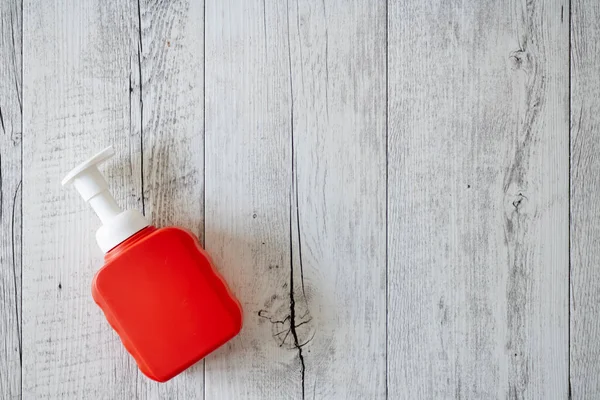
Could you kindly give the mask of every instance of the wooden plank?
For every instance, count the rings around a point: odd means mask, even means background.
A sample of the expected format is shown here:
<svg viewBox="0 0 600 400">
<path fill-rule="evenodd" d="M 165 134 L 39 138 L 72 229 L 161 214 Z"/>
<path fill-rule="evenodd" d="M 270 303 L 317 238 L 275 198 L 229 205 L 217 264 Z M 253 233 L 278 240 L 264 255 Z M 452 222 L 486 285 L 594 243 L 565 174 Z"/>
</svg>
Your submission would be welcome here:
<svg viewBox="0 0 600 400">
<path fill-rule="evenodd" d="M 598 43 L 600 39 L 600 5 L 597 1 L 575 0 L 571 3 L 571 171 L 571 267 L 570 326 L 571 330 L 570 373 L 572 399 L 588 399 L 600 397 L 600 329 L 597 322 L 600 317 L 600 280 L 598 239 L 600 239 L 598 203 L 600 160 L 600 132 L 598 128 L 600 123 L 600 79 L 598 72 L 600 65 L 600 47 Z"/>
<path fill-rule="evenodd" d="M 356 1 L 351 3 L 207 1 L 206 18 L 206 245 L 243 304 L 245 313 L 243 334 L 206 361 L 206 398 L 384 398 L 385 392 L 385 2 Z"/>
<path fill-rule="evenodd" d="M 141 94 L 143 109 L 141 116 L 143 120 L 142 140 L 143 148 L 143 186 L 145 215 L 158 227 L 174 225 L 186 228 L 202 238 L 204 227 L 203 217 L 204 211 L 204 92 L 203 47 L 204 31 L 204 7 L 202 1 L 182 0 L 165 3 L 141 2 L 139 11 L 141 24 L 141 68 L 143 87 Z M 202 399 L 204 390 L 204 364 L 200 362 L 164 385 L 154 382 L 139 373 L 137 394 L 140 398 L 173 399 Z"/>
<path fill-rule="evenodd" d="M 568 4 L 566 0 L 520 2 L 467 1 L 462 3 L 405 1 L 390 1 L 388 13 L 389 178 L 388 363 L 389 398 L 567 398 L 568 385 Z"/>
<path fill-rule="evenodd" d="M 58 1 L 53 3 L 24 1 L 24 95 L 25 103 L 23 120 L 24 128 L 23 213 L 28 217 L 23 220 L 23 266 L 23 396 L 27 398 L 137 398 L 136 385 L 137 368 L 91 298 L 90 287 L 93 276 L 103 263 L 102 254 L 95 241 L 94 233 L 100 222 L 73 188 L 60 187 L 61 178 L 75 165 L 111 143 L 118 155 L 103 168 L 119 204 L 130 208 L 141 205 L 139 102 L 139 78 L 137 54 L 137 9 L 128 9 L 114 2 L 80 2 Z"/>
<path fill-rule="evenodd" d="M 21 167 L 22 109 L 21 104 L 22 94 L 21 77 L 22 55 L 22 5 L 20 0 L 0 1 L 0 341 L 0 399 L 16 399 L 21 397 L 21 359 L 22 355 L 21 336 L 21 237 L 22 233 L 21 224 Z"/>
<path fill-rule="evenodd" d="M 206 360 L 205 385 L 206 399 L 299 398 L 301 393 L 300 363 L 297 350 L 288 344 L 282 346 L 273 338 L 279 325 L 283 329 L 285 324 L 271 323 L 290 311 L 290 293 L 298 294 L 298 279 L 290 289 L 290 227 L 291 145 L 289 61 L 287 38 L 287 12 L 285 2 L 273 2 L 230 0 L 207 0 L 206 4 L 205 67 L 205 96 L 206 196 L 205 237 L 206 249 L 242 304 L 244 311 L 244 325 L 242 333 Z"/>
<path fill-rule="evenodd" d="M 297 330 L 302 343 L 312 339 L 303 351 L 305 367 L 304 392 L 306 398 L 339 399 L 372 399 L 385 398 L 386 308 L 386 95 L 386 1 L 352 0 L 289 2 L 288 36 L 291 55 L 291 89 L 293 98 L 292 177 L 292 217 L 295 271 L 300 270 L 303 285 L 299 294 L 306 294 L 305 304 L 300 303 L 298 324 L 308 322 Z"/>
<path fill-rule="evenodd" d="M 25 159 L 30 160 L 24 173 L 25 210 L 26 214 L 24 245 L 29 249 L 25 257 L 24 291 L 26 295 L 24 329 L 24 395 L 37 398 L 201 398 L 203 393 L 203 371 L 202 363 L 162 386 L 142 376 L 91 298 L 89 288 L 93 275 L 102 263 L 102 255 L 92 235 L 100 224 L 74 191 L 62 189 L 58 184 L 62 176 L 77 163 L 110 143 L 115 147 L 118 156 L 105 168 L 115 196 L 124 207 L 145 210 L 158 226 L 176 223 L 201 235 L 203 206 L 202 168 L 203 82 L 202 58 L 203 4 L 181 0 L 166 7 L 143 3 L 128 7 L 116 2 L 71 3 L 64 1 L 54 6 L 25 3 L 25 42 L 28 50 L 25 62 L 27 111 L 23 121 L 29 134 L 24 145 Z"/>
</svg>

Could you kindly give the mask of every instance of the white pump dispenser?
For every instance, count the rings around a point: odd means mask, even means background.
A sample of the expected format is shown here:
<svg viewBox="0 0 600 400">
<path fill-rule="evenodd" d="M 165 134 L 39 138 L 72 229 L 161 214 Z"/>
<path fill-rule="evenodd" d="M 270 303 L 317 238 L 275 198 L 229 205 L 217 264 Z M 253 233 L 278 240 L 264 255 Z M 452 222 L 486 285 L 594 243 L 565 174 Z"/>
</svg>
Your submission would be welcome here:
<svg viewBox="0 0 600 400">
<path fill-rule="evenodd" d="M 62 185 L 72 183 L 86 202 L 88 202 L 100 219 L 103 224 L 96 233 L 96 240 L 102 251 L 106 253 L 117 245 L 149 225 L 147 221 L 139 211 L 135 210 L 122 211 L 109 191 L 107 182 L 96 166 L 114 155 L 113 147 L 108 147 L 88 160 L 71 170 L 63 180 Z"/>
</svg>

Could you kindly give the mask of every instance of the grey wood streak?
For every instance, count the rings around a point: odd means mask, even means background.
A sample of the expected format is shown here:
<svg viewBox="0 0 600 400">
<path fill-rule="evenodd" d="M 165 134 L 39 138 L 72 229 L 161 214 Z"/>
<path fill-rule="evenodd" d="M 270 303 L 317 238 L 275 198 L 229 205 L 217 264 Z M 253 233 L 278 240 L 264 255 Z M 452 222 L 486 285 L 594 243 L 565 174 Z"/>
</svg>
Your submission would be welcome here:
<svg viewBox="0 0 600 400">
<path fill-rule="evenodd" d="M 22 28 L 22 16 L 21 1 L 0 1 L 0 342 L 0 399 L 15 399 L 21 396 L 21 359 L 22 355 L 21 336 L 21 230 L 21 139 L 22 89 L 21 84 Z"/>
<path fill-rule="evenodd" d="M 244 330 L 227 348 L 206 360 L 206 398 L 237 399 L 290 398 L 381 398 L 385 396 L 385 2 L 368 0 L 350 2 L 206 1 L 206 246 L 244 304 Z"/>
<path fill-rule="evenodd" d="M 107 145 L 113 144 L 118 156 L 105 167 L 114 194 L 123 207 L 143 209 L 160 225 L 174 223 L 187 227 L 199 234 L 202 230 L 203 199 L 202 140 L 202 4 L 197 2 L 174 2 L 164 8 L 154 4 L 98 1 L 84 2 L 59 1 L 52 3 L 26 0 L 24 7 L 25 22 L 24 37 L 27 49 L 23 63 L 25 79 L 24 95 L 27 100 L 24 117 L 24 210 L 25 215 L 23 245 L 27 250 L 24 256 L 23 396 L 27 398 L 103 398 L 128 399 L 201 397 L 203 392 L 202 363 L 164 386 L 143 377 L 91 299 L 90 280 L 101 265 L 102 255 L 95 243 L 94 232 L 100 223 L 74 191 L 60 188 L 59 179 L 77 163 Z"/>
<path fill-rule="evenodd" d="M 568 195 L 568 1 L 449 2 L 391 1 L 388 12 L 389 163 L 388 366 L 389 398 L 423 399 L 428 398 L 567 398 L 568 386 Z"/>
<path fill-rule="evenodd" d="M 585 399 L 600 398 L 600 328 L 598 324 L 600 317 L 600 267 L 599 263 L 600 217 L 598 198 L 600 191 L 600 45 L 600 3 L 592 0 L 572 0 L 571 39 L 571 297 L 571 326 L 571 390 L 573 399 Z"/>
</svg>

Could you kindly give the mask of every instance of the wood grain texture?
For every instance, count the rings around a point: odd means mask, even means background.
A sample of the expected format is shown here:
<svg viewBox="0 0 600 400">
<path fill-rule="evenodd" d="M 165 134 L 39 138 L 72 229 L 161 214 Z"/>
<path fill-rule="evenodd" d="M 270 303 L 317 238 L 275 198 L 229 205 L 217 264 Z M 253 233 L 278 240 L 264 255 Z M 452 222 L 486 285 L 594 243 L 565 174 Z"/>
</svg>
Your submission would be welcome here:
<svg viewBox="0 0 600 400">
<path fill-rule="evenodd" d="M 190 230 L 201 238 L 203 234 L 204 194 L 204 169 L 203 116 L 204 112 L 203 27 L 204 10 L 202 1 L 186 0 L 166 3 L 142 1 L 138 10 L 141 23 L 140 37 L 141 69 L 142 80 L 140 117 L 142 121 L 141 141 L 143 184 L 143 208 L 146 216 L 156 227 L 179 226 Z M 161 399 L 202 399 L 204 392 L 204 365 L 200 362 L 164 385 L 154 382 L 138 372 L 137 388 L 138 398 Z"/>
<path fill-rule="evenodd" d="M 79 162 L 112 143 L 118 155 L 105 169 L 114 195 L 123 207 L 145 210 L 157 225 L 178 224 L 201 235 L 203 208 L 202 164 L 203 86 L 202 3 L 182 1 L 170 3 L 168 7 L 147 3 L 87 2 L 80 4 L 64 1 L 52 6 L 29 1 L 25 5 L 25 42 L 28 48 L 24 68 L 27 79 L 25 93 L 27 101 L 24 121 L 28 134 L 24 148 L 26 167 L 24 173 L 27 221 L 25 225 L 24 246 L 29 249 L 25 258 L 25 314 L 24 395 L 33 398 L 203 398 L 203 371 L 202 363 L 162 386 L 142 375 L 92 300 L 89 289 L 93 275 L 102 264 L 102 255 L 92 235 L 100 224 L 73 189 L 59 187 L 60 178 Z"/>
<path fill-rule="evenodd" d="M 600 6 L 593 0 L 426 1 L 406 0 L 268 0 L 88 1 L 58 0 L 51 2 L 0 0 L 0 337 L 0 398 L 261 399 L 600 398 L 597 247 L 598 139 Z M 120 205 L 141 210 L 158 226 L 181 225 L 199 235 L 245 309 L 244 328 L 239 337 L 165 385 L 144 378 L 90 297 L 90 282 L 103 260 L 93 235 L 100 223 L 72 188 L 60 188 L 60 179 L 76 164 L 111 143 L 118 155 L 103 168 Z"/>
<path fill-rule="evenodd" d="M 206 359 L 206 399 L 225 399 L 300 398 L 302 389 L 300 352 L 294 347 L 295 337 L 289 330 L 291 313 L 295 308 L 290 296 L 297 297 L 298 311 L 294 311 L 300 322 L 302 298 L 299 270 L 292 276 L 290 231 L 291 171 L 291 106 L 287 10 L 285 2 L 207 0 L 206 5 L 205 67 L 206 81 L 205 130 L 206 194 L 205 241 L 207 250 L 233 291 L 242 303 L 244 311 L 244 326 L 240 335 Z M 296 331 L 298 341 L 309 339 L 299 326 Z"/>
<path fill-rule="evenodd" d="M 568 390 L 568 40 L 568 1 L 444 2 L 389 1 L 388 18 L 389 173 L 388 368 L 389 398 L 566 398 Z"/>
<path fill-rule="evenodd" d="M 385 3 L 358 1 L 348 4 L 325 2 L 207 2 L 206 14 L 206 210 L 206 246 L 243 303 L 245 314 L 243 334 L 206 362 L 206 398 L 384 398 L 385 389 Z"/>
<path fill-rule="evenodd" d="M 21 360 L 22 356 L 21 333 L 21 250 L 21 204 L 22 198 L 21 186 L 22 88 L 21 72 L 22 60 L 22 14 L 21 1 L 0 1 L 0 342 L 0 399 L 16 399 L 21 397 Z"/>
<path fill-rule="evenodd" d="M 570 378 L 572 399 L 600 398 L 600 328 L 598 324 L 600 317 L 600 271 L 598 243 L 600 236 L 600 212 L 598 198 L 600 191 L 600 56 L 600 4 L 595 1 L 573 0 L 571 6 L 571 176 L 571 272 L 570 321 L 571 333 L 570 350 L 571 360 Z"/>
<path fill-rule="evenodd" d="M 23 241 L 24 248 L 23 301 L 24 316 L 23 397 L 31 398 L 135 398 L 137 368 L 91 298 L 90 289 L 92 277 L 102 264 L 102 255 L 95 242 L 94 233 L 100 223 L 73 188 L 61 188 L 60 179 L 74 166 L 109 144 L 115 147 L 118 156 L 104 168 L 118 202 L 130 208 L 141 205 L 140 134 L 139 102 L 130 100 L 139 96 L 139 78 L 137 56 L 137 9 L 127 9 L 112 2 L 76 2 L 60 1 L 53 3 L 26 1 L 24 5 L 24 45 L 27 49 L 24 59 L 24 111 L 24 200 L 23 211 L 25 215 Z"/>
<path fill-rule="evenodd" d="M 386 18 L 385 1 L 356 0 L 352 1 L 316 1 L 288 2 L 288 35 L 290 42 L 293 140 L 292 145 L 292 237 L 295 273 L 299 268 L 305 304 L 301 306 L 298 324 L 306 323 L 308 331 L 298 331 L 302 343 L 312 340 L 303 350 L 305 368 L 304 393 L 306 398 L 329 399 L 377 399 L 385 397 L 386 307 L 386 230 L 386 101 L 385 92 L 386 44 L 385 40 Z"/>
</svg>

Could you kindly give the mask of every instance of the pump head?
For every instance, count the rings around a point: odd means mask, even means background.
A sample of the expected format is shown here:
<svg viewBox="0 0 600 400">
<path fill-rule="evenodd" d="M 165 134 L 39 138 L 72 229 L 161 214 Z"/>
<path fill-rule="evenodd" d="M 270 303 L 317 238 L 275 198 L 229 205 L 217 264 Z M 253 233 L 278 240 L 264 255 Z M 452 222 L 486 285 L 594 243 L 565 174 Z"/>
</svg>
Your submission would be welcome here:
<svg viewBox="0 0 600 400">
<path fill-rule="evenodd" d="M 88 202 L 98 216 L 103 225 L 97 230 L 96 237 L 99 246 L 105 253 L 145 227 L 150 225 L 138 210 L 129 210 L 123 211 L 118 205 L 108 189 L 108 185 L 103 175 L 98 169 L 98 165 L 114 155 L 113 147 L 108 147 L 91 158 L 79 165 L 69 172 L 62 182 L 62 186 L 72 183 L 86 202 Z"/>
</svg>

